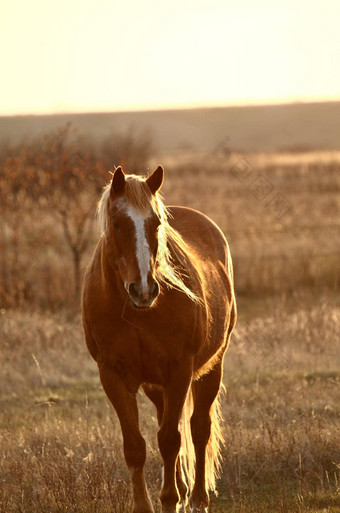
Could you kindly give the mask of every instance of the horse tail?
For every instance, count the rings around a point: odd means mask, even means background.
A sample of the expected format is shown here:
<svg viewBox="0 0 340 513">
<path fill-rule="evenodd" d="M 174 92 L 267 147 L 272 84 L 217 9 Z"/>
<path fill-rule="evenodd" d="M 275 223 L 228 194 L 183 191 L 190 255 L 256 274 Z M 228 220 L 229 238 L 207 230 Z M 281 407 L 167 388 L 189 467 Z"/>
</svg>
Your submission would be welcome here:
<svg viewBox="0 0 340 513">
<path fill-rule="evenodd" d="M 210 437 L 206 449 L 206 466 L 205 470 L 206 488 L 216 493 L 216 479 L 219 477 L 221 468 L 221 449 L 224 442 L 224 438 L 222 432 L 222 417 L 220 403 L 220 398 L 221 392 L 225 390 L 222 384 L 220 390 L 212 405 L 210 410 L 211 428 Z M 180 459 L 187 485 L 191 491 L 193 488 L 195 477 L 195 452 L 191 432 L 190 421 L 193 410 L 193 394 L 190 386 L 183 408 L 180 427 L 181 435 L 181 442 Z"/>
<path fill-rule="evenodd" d="M 190 491 L 193 489 L 195 474 L 195 452 L 191 434 L 191 430 L 190 421 L 193 410 L 193 398 L 192 387 L 190 386 L 186 397 L 182 412 L 181 422 L 180 424 L 181 440 L 180 459 L 182 470 L 184 474 L 183 476 Z"/>
<path fill-rule="evenodd" d="M 210 410 L 211 426 L 211 432 L 206 451 L 206 489 L 213 491 L 216 495 L 216 480 L 220 475 L 222 459 L 221 454 L 221 450 L 225 441 L 222 432 L 222 420 L 223 420 L 221 412 L 220 399 L 221 394 L 225 389 L 222 384 L 220 390 L 213 403 Z"/>
</svg>

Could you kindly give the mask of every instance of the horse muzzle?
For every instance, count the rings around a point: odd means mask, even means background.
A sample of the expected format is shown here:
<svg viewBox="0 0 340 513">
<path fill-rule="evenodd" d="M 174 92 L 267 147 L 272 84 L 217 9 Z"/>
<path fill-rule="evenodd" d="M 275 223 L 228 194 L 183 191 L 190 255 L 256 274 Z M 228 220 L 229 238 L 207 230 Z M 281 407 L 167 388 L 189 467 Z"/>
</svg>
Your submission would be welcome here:
<svg viewBox="0 0 340 513">
<path fill-rule="evenodd" d="M 158 296 L 160 291 L 159 285 L 157 281 L 153 279 L 152 283 L 148 284 L 147 288 L 142 287 L 140 283 L 135 282 L 131 282 L 126 285 L 126 289 L 128 293 L 132 303 L 136 308 L 150 308 L 153 304 Z"/>
</svg>

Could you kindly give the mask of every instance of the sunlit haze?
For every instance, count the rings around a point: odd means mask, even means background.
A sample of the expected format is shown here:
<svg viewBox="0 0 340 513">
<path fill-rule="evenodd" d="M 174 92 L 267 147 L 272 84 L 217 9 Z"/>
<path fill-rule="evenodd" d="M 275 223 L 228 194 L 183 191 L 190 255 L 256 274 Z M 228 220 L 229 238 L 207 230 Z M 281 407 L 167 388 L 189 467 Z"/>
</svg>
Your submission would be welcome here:
<svg viewBox="0 0 340 513">
<path fill-rule="evenodd" d="M 340 99 L 340 69 L 339 62 L 340 40 L 339 22 L 340 16 L 340 2 L 328 0 L 322 2 L 279 0 L 220 0 L 200 1 L 194 0 L 165 2 L 129 0 L 122 2 L 103 0 L 5 0 L 1 8 L 0 31 L 1 59 L 0 114 L 15 114 L 122 110 L 277 102 Z"/>
</svg>

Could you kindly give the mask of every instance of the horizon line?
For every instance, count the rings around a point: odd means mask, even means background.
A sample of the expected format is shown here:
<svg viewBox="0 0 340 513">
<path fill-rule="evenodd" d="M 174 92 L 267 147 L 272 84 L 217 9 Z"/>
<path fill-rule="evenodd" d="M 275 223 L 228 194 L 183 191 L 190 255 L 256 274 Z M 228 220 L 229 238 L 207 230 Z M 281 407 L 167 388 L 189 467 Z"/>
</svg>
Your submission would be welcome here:
<svg viewBox="0 0 340 513">
<path fill-rule="evenodd" d="M 184 103 L 184 102 L 160 104 L 134 105 L 115 106 L 106 108 L 95 108 L 87 110 L 74 110 L 70 109 L 41 112 L 32 111 L 11 113 L 0 113 L 0 117 L 9 117 L 52 116 L 102 114 L 154 112 L 188 110 L 236 108 L 276 106 L 285 105 L 308 104 L 333 103 L 340 102 L 340 96 L 328 96 L 330 97 L 285 98 L 279 99 L 275 98 L 271 99 L 262 99 L 236 100 L 228 103 L 211 101 L 203 102 Z"/>
</svg>

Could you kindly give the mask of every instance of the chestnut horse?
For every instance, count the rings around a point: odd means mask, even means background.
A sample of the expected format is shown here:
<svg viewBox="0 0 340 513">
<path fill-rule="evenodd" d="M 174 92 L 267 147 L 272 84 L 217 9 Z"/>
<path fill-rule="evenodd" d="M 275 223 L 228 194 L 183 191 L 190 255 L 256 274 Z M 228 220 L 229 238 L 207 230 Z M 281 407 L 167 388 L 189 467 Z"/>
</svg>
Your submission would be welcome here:
<svg viewBox="0 0 340 513">
<path fill-rule="evenodd" d="M 177 206 L 166 208 L 158 191 L 163 183 L 164 169 L 160 166 L 147 178 L 125 174 L 120 166 L 115 170 L 111 183 L 105 188 L 98 206 L 98 215 L 102 234 L 84 279 L 82 304 L 84 331 L 89 352 L 97 362 L 103 387 L 118 415 L 122 431 L 125 459 L 131 475 L 135 513 L 152 513 L 153 509 L 147 490 L 144 477 L 146 445 L 139 428 L 136 394 L 140 385 L 156 407 L 159 426 L 158 443 L 164 466 L 163 483 L 160 497 L 163 513 L 185 511 L 190 496 L 190 512 L 208 512 L 209 490 L 215 490 L 215 478 L 219 471 L 221 436 L 218 394 L 221 387 L 223 359 L 236 319 L 236 308 L 233 285 L 232 263 L 227 243 L 221 231 L 208 217 L 192 209 Z"/>
</svg>

